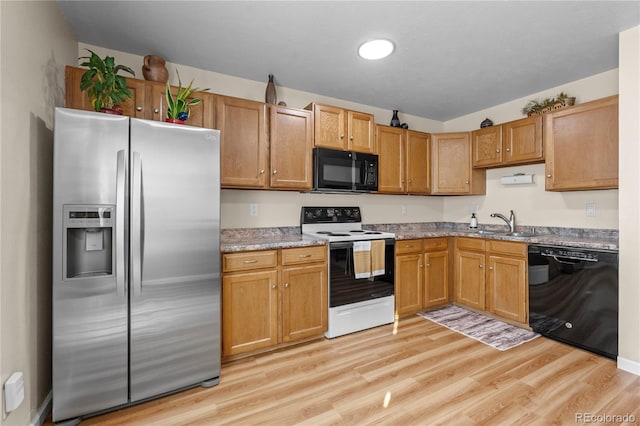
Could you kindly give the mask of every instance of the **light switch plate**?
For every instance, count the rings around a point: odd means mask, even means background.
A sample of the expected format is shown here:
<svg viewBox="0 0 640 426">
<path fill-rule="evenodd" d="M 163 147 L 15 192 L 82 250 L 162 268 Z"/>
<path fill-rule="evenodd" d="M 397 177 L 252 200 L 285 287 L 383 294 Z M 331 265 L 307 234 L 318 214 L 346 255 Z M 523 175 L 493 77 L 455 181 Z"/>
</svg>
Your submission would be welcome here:
<svg viewBox="0 0 640 426">
<path fill-rule="evenodd" d="M 593 202 L 586 204 L 586 216 L 589 217 L 595 217 L 596 215 L 597 208 L 597 204 Z"/>
</svg>

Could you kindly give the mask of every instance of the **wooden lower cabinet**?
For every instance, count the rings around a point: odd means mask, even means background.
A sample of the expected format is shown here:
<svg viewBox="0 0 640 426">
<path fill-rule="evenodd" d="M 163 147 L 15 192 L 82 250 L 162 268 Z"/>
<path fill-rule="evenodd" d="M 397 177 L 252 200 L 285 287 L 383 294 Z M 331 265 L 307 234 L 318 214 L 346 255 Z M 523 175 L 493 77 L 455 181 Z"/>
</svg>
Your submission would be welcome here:
<svg viewBox="0 0 640 426">
<path fill-rule="evenodd" d="M 455 302 L 477 310 L 482 310 L 508 320 L 526 325 L 528 321 L 527 262 L 527 244 L 515 242 L 456 237 L 454 260 L 455 267 L 454 276 Z"/>
<path fill-rule="evenodd" d="M 327 251 L 326 245 L 300 248 L 232 253 L 223 253 L 222 304 L 222 356 L 226 357 L 273 347 L 279 344 L 315 336 L 321 336 L 327 329 L 328 302 Z"/>
<path fill-rule="evenodd" d="M 447 238 L 429 238 L 427 239 L 401 240 L 396 242 L 395 279 L 395 290 L 396 316 L 418 312 L 422 309 L 445 304 L 449 302 L 449 255 Z"/>
</svg>

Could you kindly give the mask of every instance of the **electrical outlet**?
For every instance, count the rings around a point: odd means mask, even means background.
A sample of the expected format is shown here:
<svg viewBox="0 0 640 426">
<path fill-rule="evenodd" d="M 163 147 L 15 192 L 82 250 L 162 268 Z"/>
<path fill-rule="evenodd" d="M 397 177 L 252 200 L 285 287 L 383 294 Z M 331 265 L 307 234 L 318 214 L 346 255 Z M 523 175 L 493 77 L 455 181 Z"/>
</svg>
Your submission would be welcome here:
<svg viewBox="0 0 640 426">
<path fill-rule="evenodd" d="M 258 215 L 258 209 L 257 204 L 252 203 L 249 207 L 249 212 L 250 216 L 255 217 L 259 216 Z"/>
<path fill-rule="evenodd" d="M 586 204 L 586 216 L 589 217 L 595 217 L 596 215 L 597 208 L 597 204 L 593 202 Z"/>
</svg>

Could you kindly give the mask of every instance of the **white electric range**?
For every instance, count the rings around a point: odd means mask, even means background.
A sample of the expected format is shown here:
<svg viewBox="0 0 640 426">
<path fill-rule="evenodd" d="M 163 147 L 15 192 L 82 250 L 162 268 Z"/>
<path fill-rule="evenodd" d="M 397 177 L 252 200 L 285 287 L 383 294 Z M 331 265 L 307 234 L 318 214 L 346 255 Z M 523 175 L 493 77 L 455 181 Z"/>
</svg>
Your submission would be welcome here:
<svg viewBox="0 0 640 426">
<path fill-rule="evenodd" d="M 328 329 L 324 336 L 331 338 L 394 322 L 395 318 L 394 277 L 394 253 L 395 235 L 391 233 L 363 229 L 360 207 L 302 207 L 301 216 L 301 230 L 303 234 L 328 240 L 329 260 L 328 264 L 329 290 L 329 302 Z M 354 263 L 354 250 L 367 250 L 366 241 L 384 240 L 384 264 L 382 269 L 365 278 L 356 278 Z"/>
</svg>

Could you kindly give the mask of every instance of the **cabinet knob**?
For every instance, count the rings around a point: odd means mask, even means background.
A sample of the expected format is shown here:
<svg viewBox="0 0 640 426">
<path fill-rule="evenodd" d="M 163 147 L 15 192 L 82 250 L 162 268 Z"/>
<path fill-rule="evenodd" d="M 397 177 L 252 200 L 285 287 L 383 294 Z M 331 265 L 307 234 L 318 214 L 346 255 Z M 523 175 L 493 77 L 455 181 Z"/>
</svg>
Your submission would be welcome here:
<svg viewBox="0 0 640 426">
<path fill-rule="evenodd" d="M 284 287 L 287 288 L 289 287 L 289 283 L 285 283 Z"/>
<path fill-rule="evenodd" d="M 479 266 L 480 269 L 483 269 L 484 266 L 481 264 Z"/>
<path fill-rule="evenodd" d="M 154 113 L 156 113 L 156 114 L 160 112 L 161 111 L 157 108 L 154 108 Z"/>
<path fill-rule="evenodd" d="M 277 287 L 276 283 L 275 285 L 274 283 L 272 286 L 272 289 L 276 289 Z"/>
<path fill-rule="evenodd" d="M 496 149 L 496 153 L 500 153 L 500 149 Z"/>
<path fill-rule="evenodd" d="M 412 183 L 412 179 L 409 179 L 409 183 Z"/>
<path fill-rule="evenodd" d="M 489 270 L 493 270 L 494 269 L 491 265 L 489 268 Z"/>
<path fill-rule="evenodd" d="M 137 106 L 136 109 L 138 111 L 142 111 L 143 107 L 141 106 Z"/>
<path fill-rule="evenodd" d="M 546 176 L 547 178 L 551 178 L 553 176 L 551 174 L 547 174 Z"/>
<path fill-rule="evenodd" d="M 340 137 L 340 139 L 343 139 L 344 138 L 344 134 L 341 134 Z"/>
<path fill-rule="evenodd" d="M 425 266 L 423 264 L 419 264 L 419 268 L 423 268 Z"/>
<path fill-rule="evenodd" d="M 351 142 L 352 141 L 353 141 L 354 138 L 352 134 L 350 137 Z"/>
<path fill-rule="evenodd" d="M 465 184 L 469 184 L 471 182 L 469 180 L 465 180 Z"/>
<path fill-rule="evenodd" d="M 427 268 L 431 267 L 431 266 L 428 262 L 426 265 Z"/>
<path fill-rule="evenodd" d="M 260 172 L 260 174 L 264 174 L 265 170 L 264 172 L 264 169 L 261 169 Z"/>
<path fill-rule="evenodd" d="M 277 170 L 273 170 L 273 172 L 272 172 L 274 175 L 277 174 Z"/>
<path fill-rule="evenodd" d="M 506 152 L 510 152 L 510 148 L 506 148 Z"/>
</svg>

